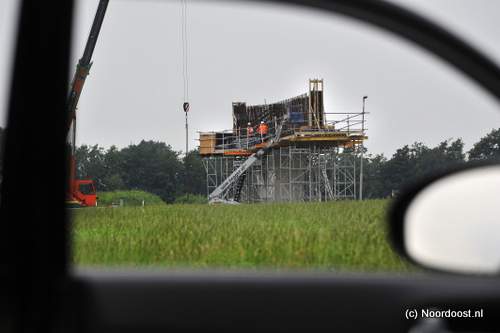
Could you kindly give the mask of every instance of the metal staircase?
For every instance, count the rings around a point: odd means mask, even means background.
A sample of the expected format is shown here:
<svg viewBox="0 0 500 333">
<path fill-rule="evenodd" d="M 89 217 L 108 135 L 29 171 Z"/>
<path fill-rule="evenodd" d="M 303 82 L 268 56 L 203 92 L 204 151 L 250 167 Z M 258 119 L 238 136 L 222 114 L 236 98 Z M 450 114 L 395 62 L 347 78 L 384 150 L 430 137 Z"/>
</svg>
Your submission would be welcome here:
<svg viewBox="0 0 500 333">
<path fill-rule="evenodd" d="M 327 172 L 327 168 L 326 167 L 327 161 L 324 161 L 324 162 L 320 164 L 320 167 L 322 175 L 324 179 L 325 191 L 328 198 L 328 199 L 333 200 L 334 198 L 334 193 L 331 187 Z"/>
<path fill-rule="evenodd" d="M 266 145 L 250 156 L 228 177 L 211 193 L 209 195 L 209 204 L 217 203 L 238 204 L 241 197 L 241 191 L 243 187 L 246 174 L 246 171 L 265 154 L 265 152 L 271 148 L 273 144 L 277 142 L 280 138 L 282 129 L 287 117 L 285 116 L 279 123 L 278 127 L 276 129 L 275 136 L 265 144 Z M 230 191 L 233 187 L 235 192 Z"/>
<path fill-rule="evenodd" d="M 236 185 L 234 197 L 234 201 L 239 202 L 240 202 L 241 196 L 241 192 L 244 185 L 245 180 L 247 173 L 248 172 L 244 172 L 238 179 L 236 183 Z"/>
</svg>

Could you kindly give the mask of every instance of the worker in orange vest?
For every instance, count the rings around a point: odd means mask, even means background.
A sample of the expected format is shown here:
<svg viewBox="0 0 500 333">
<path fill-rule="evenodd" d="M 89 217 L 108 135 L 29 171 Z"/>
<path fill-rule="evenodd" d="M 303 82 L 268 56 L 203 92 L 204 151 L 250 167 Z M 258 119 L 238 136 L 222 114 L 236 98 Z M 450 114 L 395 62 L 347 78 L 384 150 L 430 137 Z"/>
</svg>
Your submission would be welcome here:
<svg viewBox="0 0 500 333">
<path fill-rule="evenodd" d="M 268 129 L 269 131 L 268 125 L 263 121 L 262 120 L 258 128 L 258 133 L 260 134 L 261 138 L 261 142 L 264 142 L 264 138 L 268 133 Z"/>
<path fill-rule="evenodd" d="M 253 136 L 254 132 L 253 126 L 252 128 L 250 121 L 249 123 L 248 121 L 247 128 L 247 148 L 248 150 L 249 146 L 250 137 Z"/>
</svg>

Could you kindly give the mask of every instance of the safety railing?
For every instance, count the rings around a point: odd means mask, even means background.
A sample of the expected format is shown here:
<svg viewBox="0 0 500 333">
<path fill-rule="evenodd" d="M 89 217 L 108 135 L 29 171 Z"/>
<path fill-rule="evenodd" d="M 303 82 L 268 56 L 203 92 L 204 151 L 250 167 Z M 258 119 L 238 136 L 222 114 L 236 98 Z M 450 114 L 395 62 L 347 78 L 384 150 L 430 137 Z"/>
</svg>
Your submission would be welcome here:
<svg viewBox="0 0 500 333">
<path fill-rule="evenodd" d="M 236 131 L 236 133 L 230 130 L 219 132 L 222 136 L 219 140 L 223 142 L 215 146 L 215 150 L 218 150 L 223 152 L 226 150 L 247 150 L 253 147 L 258 144 L 263 143 L 270 139 L 270 138 L 274 137 L 276 129 L 274 125 L 268 127 L 267 133 L 261 135 L 258 130 L 258 126 L 252 128 L 252 133 L 248 132 L 247 128 L 241 129 Z"/>
<path fill-rule="evenodd" d="M 298 135 L 305 132 L 330 133 L 341 133 L 349 135 L 364 135 L 366 129 L 365 125 L 366 121 L 365 117 L 366 113 L 334 112 L 330 113 L 324 112 L 324 123 L 321 127 L 313 126 L 306 126 L 287 121 L 282 130 L 280 137 L 284 137 L 292 135 Z M 218 133 L 223 136 L 218 138 L 219 144 L 215 146 L 215 149 L 223 152 L 227 150 L 247 150 L 274 137 L 276 129 L 275 122 L 268 124 L 268 132 L 262 136 L 259 132 L 258 126 L 250 127 L 253 129 L 245 128 L 240 128 L 235 131 L 231 130 L 226 130 Z"/>
</svg>

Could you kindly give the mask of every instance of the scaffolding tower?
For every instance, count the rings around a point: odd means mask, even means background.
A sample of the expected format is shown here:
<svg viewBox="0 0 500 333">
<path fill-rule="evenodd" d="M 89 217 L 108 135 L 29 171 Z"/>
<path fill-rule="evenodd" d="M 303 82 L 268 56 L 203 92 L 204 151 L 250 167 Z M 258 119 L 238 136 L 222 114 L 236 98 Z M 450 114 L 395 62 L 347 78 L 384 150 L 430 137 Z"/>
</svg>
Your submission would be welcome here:
<svg viewBox="0 0 500 333">
<path fill-rule="evenodd" d="M 211 195 L 224 186 L 224 197 L 232 202 L 256 203 L 261 202 L 297 202 L 357 199 L 357 186 L 356 181 L 359 177 L 359 152 L 366 137 L 364 110 L 359 113 L 328 113 L 324 111 L 323 100 L 323 80 L 314 79 L 309 81 L 309 93 L 277 103 L 258 106 L 247 106 L 243 103 L 233 103 L 233 129 L 228 131 L 200 133 L 200 152 L 206 172 L 207 196 Z M 269 125 L 268 138 L 251 135 L 246 127 L 247 121 L 257 128 L 262 121 Z M 241 167 L 257 152 L 261 153 L 246 168 Z"/>
</svg>

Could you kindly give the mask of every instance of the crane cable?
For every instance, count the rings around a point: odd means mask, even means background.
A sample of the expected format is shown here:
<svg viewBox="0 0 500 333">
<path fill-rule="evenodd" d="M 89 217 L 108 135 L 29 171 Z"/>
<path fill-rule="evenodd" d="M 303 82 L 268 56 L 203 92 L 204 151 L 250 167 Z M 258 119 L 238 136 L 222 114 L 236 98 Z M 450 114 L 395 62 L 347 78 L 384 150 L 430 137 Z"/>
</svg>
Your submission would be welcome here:
<svg viewBox="0 0 500 333">
<path fill-rule="evenodd" d="M 187 24 L 187 0 L 181 0 L 182 12 L 181 30 L 182 50 L 183 75 L 183 81 L 184 87 L 183 85 L 184 95 L 184 101 L 187 102 L 189 98 L 189 84 L 188 61 L 188 47 Z"/>
<path fill-rule="evenodd" d="M 181 0 L 181 35 L 182 49 L 183 83 L 183 96 L 184 100 L 183 105 L 183 110 L 185 113 L 186 145 L 186 155 L 188 152 L 188 126 L 189 96 L 189 83 L 188 60 L 188 47 L 187 24 L 187 0 Z"/>
</svg>

